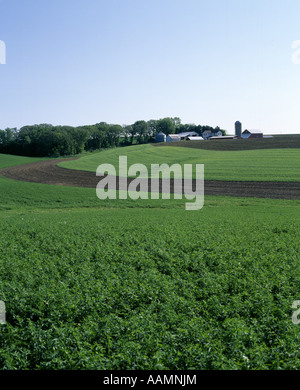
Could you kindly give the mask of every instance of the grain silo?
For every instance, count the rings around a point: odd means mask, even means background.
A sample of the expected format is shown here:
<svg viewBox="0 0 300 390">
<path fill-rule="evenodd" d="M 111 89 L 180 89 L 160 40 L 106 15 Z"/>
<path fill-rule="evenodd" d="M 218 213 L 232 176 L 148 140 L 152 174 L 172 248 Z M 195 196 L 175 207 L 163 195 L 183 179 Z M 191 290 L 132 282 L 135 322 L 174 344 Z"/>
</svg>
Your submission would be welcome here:
<svg viewBox="0 0 300 390">
<path fill-rule="evenodd" d="M 155 142 L 166 142 L 166 134 L 165 134 L 161 131 L 156 135 L 155 140 Z"/>
<path fill-rule="evenodd" d="M 235 123 L 235 135 L 239 137 L 241 137 L 242 131 L 242 126 L 241 122 L 237 121 Z"/>
</svg>

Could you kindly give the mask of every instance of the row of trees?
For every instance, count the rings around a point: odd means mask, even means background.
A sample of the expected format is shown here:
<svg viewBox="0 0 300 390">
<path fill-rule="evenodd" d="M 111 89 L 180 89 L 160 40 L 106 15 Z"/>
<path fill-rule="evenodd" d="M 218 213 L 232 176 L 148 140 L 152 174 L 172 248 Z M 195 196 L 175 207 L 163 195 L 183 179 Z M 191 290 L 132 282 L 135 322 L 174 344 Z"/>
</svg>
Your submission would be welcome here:
<svg viewBox="0 0 300 390">
<path fill-rule="evenodd" d="M 131 125 L 127 125 L 109 124 L 105 122 L 101 122 L 96 124 L 76 127 L 68 126 L 54 126 L 50 124 L 38 124 L 29 126 L 25 126 L 19 129 L 15 128 L 8 128 L 4 130 L 0 130 L 0 153 L 5 153 L 30 156 L 62 156 L 80 154 L 85 150 L 90 151 L 107 148 L 130 145 L 135 143 L 139 144 L 153 142 L 156 134 L 162 130 L 166 135 L 188 131 L 195 131 L 201 135 L 206 130 L 219 131 L 219 127 L 213 128 L 209 126 L 204 126 L 192 124 L 182 124 L 179 117 L 171 118 L 168 117 L 157 120 L 151 120 L 147 121 L 141 120 L 137 121 Z"/>
</svg>

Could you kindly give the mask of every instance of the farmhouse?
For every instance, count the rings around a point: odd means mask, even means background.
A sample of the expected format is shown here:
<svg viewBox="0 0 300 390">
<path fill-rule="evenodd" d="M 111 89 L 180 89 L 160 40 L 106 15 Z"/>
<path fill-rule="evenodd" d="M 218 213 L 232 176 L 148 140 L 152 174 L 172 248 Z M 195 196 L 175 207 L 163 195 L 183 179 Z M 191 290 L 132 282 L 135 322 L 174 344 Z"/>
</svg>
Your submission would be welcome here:
<svg viewBox="0 0 300 390">
<path fill-rule="evenodd" d="M 215 137 L 222 137 L 222 132 L 220 131 L 214 132 L 210 130 L 205 130 L 202 135 L 204 139 L 209 139 L 209 138 L 214 136 Z"/>
<path fill-rule="evenodd" d="M 257 130 L 244 130 L 241 136 L 241 137 L 245 139 L 252 138 L 263 138 L 263 133 L 261 131 Z"/>
</svg>

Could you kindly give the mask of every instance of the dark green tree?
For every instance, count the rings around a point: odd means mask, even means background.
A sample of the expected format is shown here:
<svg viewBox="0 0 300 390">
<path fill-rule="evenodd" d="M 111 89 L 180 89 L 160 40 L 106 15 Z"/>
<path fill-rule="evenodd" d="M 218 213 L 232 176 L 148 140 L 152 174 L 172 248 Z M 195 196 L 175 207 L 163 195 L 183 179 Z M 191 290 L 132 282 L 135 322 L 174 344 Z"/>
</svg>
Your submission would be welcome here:
<svg viewBox="0 0 300 390">
<path fill-rule="evenodd" d="M 157 123 L 156 127 L 157 133 L 161 131 L 167 135 L 175 133 L 175 123 L 173 119 L 168 117 L 157 120 Z"/>
<path fill-rule="evenodd" d="M 148 127 L 147 122 L 143 120 L 139 120 L 134 123 L 132 127 L 133 127 L 134 134 L 136 135 L 137 139 L 137 143 L 141 144 L 144 143 L 148 142 L 149 135 L 148 132 Z"/>
</svg>

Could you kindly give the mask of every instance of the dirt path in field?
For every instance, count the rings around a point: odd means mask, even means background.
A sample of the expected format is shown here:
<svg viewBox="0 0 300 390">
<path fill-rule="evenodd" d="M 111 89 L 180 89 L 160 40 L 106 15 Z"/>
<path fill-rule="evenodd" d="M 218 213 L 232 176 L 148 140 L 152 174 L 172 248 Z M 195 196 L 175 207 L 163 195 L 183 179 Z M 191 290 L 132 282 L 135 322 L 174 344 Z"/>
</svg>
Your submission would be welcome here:
<svg viewBox="0 0 300 390">
<path fill-rule="evenodd" d="M 11 167 L 0 170 L 0 175 L 10 179 L 18 180 L 28 182 L 67 186 L 80 187 L 95 188 L 99 182 L 103 177 L 96 176 L 93 172 L 80 171 L 67 169 L 57 166 L 58 162 L 66 161 L 66 159 L 56 159 L 27 164 L 20 166 Z M 243 197 L 274 198 L 275 199 L 300 199 L 300 182 L 249 182 L 227 181 L 219 181 L 205 180 L 204 191 L 205 195 L 217 195 Z M 174 183 L 171 181 L 171 193 L 174 193 Z M 162 192 L 162 184 L 160 180 L 160 192 Z M 193 188 L 187 188 L 186 194 Z M 117 179 L 117 189 L 121 188 L 120 187 Z M 151 183 L 149 180 L 149 192 L 151 188 Z M 128 178 L 128 182 L 131 182 L 133 179 Z"/>
</svg>

